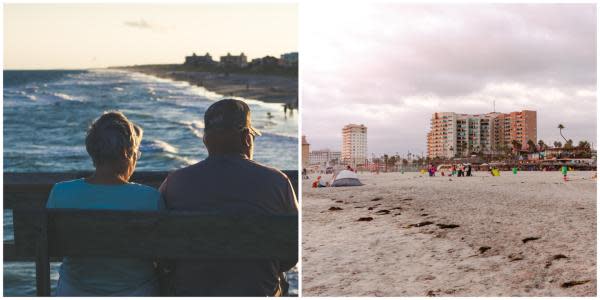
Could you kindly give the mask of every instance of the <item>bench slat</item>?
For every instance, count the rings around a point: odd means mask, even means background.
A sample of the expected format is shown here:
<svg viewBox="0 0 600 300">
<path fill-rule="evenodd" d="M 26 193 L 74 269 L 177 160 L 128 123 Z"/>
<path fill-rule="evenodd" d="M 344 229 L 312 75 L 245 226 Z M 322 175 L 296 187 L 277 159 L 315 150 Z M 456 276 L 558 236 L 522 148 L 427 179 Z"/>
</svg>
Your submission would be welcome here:
<svg viewBox="0 0 600 300">
<path fill-rule="evenodd" d="M 181 258 L 198 259 L 259 259 L 276 258 L 284 260 L 298 260 L 298 216 L 218 216 L 194 213 L 166 212 L 102 211 L 67 209 L 51 209 L 48 214 L 48 227 L 49 253 L 50 257 L 94 257 Z M 15 210 L 14 215 L 15 241 L 15 250 L 19 257 L 32 257 L 36 255 L 36 242 L 43 229 L 43 210 Z"/>
<path fill-rule="evenodd" d="M 44 207 L 50 191 L 53 185 L 58 182 L 76 179 L 89 176 L 92 172 L 86 172 L 45 173 L 4 173 L 4 209 L 13 209 L 42 208 Z M 132 177 L 131 181 L 147 185 L 158 188 L 169 173 L 165 171 L 159 171 L 155 172 L 135 172 Z M 291 182 L 296 195 L 298 195 L 298 171 L 294 170 L 284 170 L 283 172 L 287 175 Z"/>
</svg>

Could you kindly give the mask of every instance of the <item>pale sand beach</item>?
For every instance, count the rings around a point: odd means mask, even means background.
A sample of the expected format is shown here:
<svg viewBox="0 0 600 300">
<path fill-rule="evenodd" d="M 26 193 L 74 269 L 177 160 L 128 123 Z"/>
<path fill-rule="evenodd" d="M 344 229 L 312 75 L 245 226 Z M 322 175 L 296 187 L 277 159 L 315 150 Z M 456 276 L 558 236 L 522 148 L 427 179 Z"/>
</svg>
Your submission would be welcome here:
<svg viewBox="0 0 600 300">
<path fill-rule="evenodd" d="M 516 175 L 503 171 L 500 177 L 493 177 L 485 172 L 475 172 L 474 177 L 430 177 L 416 173 L 358 174 L 364 186 L 313 189 L 309 185 L 316 176 L 303 181 L 302 264 L 303 296 L 596 296 L 596 180 L 590 178 L 595 172 L 568 172 L 571 181 L 564 183 L 560 172 L 521 172 Z M 370 221 L 357 221 L 361 218 L 374 218 Z"/>
</svg>

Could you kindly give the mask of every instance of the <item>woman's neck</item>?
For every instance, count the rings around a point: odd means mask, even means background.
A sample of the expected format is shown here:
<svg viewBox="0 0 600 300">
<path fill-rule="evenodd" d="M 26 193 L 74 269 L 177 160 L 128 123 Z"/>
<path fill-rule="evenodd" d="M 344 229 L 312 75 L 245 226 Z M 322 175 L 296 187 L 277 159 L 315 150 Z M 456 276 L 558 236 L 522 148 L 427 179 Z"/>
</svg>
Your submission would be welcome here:
<svg viewBox="0 0 600 300">
<path fill-rule="evenodd" d="M 110 170 L 102 168 L 96 168 L 96 170 L 90 177 L 86 178 L 86 182 L 93 184 L 116 185 L 127 184 L 129 179 L 126 175 L 116 173 L 113 169 Z"/>
</svg>

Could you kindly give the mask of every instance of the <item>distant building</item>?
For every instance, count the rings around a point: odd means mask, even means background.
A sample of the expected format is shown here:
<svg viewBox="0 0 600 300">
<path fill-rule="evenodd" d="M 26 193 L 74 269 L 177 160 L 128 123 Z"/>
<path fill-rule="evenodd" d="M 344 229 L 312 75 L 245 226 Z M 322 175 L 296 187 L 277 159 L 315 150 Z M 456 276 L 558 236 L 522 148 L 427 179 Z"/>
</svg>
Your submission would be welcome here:
<svg viewBox="0 0 600 300">
<path fill-rule="evenodd" d="M 306 137 L 304 134 L 302 137 L 302 166 L 305 167 L 309 165 L 309 148 L 310 144 L 307 142 Z"/>
<path fill-rule="evenodd" d="M 288 67 L 297 67 L 298 65 L 298 52 L 291 52 L 289 53 L 285 53 L 280 56 L 279 63 L 281 66 Z"/>
<path fill-rule="evenodd" d="M 361 125 L 349 124 L 342 129 L 342 138 L 343 136 L 342 144 L 341 159 L 343 163 L 351 165 L 353 167 L 366 164 L 367 158 L 367 127 L 362 124 Z"/>
<path fill-rule="evenodd" d="M 257 68 L 264 67 L 274 67 L 279 65 L 279 59 L 273 56 L 265 56 L 265 57 L 253 59 L 250 63 L 249 66 L 254 68 L 259 67 Z"/>
<path fill-rule="evenodd" d="M 327 166 L 332 164 L 332 160 L 335 163 L 340 163 L 341 155 L 341 151 L 330 151 L 329 149 L 311 151 L 309 154 L 309 165 L 316 165 Z"/>
<path fill-rule="evenodd" d="M 224 67 L 246 67 L 247 65 L 247 59 L 246 55 L 242 52 L 239 56 L 232 55 L 228 52 L 226 56 L 222 56 L 221 55 L 219 64 Z"/>
<path fill-rule="evenodd" d="M 519 112 L 504 113 L 470 114 L 459 114 L 451 112 L 435 112 L 431 119 L 431 129 L 427 135 L 428 156 L 432 158 L 437 157 L 443 157 L 448 158 L 458 156 L 465 157 L 472 153 L 492 154 L 497 153 L 502 149 L 511 149 L 513 140 L 521 143 L 521 149 L 514 149 L 518 151 L 526 149 L 528 140 L 537 141 L 537 124 L 536 111 L 524 110 Z"/>
<path fill-rule="evenodd" d="M 537 140 L 537 116 L 536 111 L 524 110 L 519 112 L 513 112 L 505 114 L 500 114 L 495 118 L 493 127 L 494 129 L 494 142 L 496 145 L 505 144 L 509 145 L 514 140 L 521 143 L 522 149 L 527 149 L 527 140 L 531 140 L 535 143 Z"/>
<path fill-rule="evenodd" d="M 207 52 L 204 56 L 197 56 L 194 52 L 192 56 L 186 56 L 185 59 L 184 65 L 189 66 L 201 66 L 214 65 L 216 62 L 213 60 L 211 55 Z"/>
</svg>

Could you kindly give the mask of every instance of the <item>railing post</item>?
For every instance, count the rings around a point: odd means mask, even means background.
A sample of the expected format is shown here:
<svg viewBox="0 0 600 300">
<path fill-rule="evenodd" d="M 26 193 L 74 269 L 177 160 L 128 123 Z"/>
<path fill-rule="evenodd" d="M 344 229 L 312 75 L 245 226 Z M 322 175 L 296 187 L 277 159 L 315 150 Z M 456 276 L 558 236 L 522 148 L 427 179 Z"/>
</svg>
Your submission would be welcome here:
<svg viewBox="0 0 600 300">
<path fill-rule="evenodd" d="M 50 261 L 49 256 L 48 233 L 48 213 L 46 209 L 42 209 L 40 216 L 40 233 L 38 239 L 36 254 L 36 286 L 37 296 L 50 296 Z"/>
</svg>

